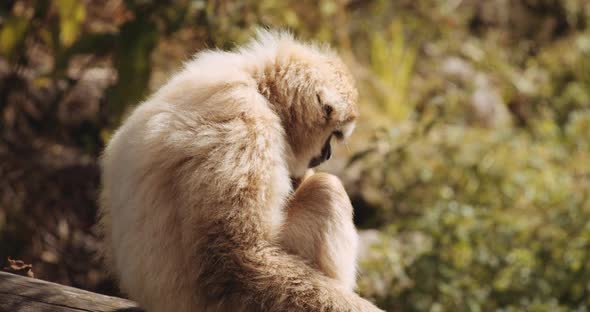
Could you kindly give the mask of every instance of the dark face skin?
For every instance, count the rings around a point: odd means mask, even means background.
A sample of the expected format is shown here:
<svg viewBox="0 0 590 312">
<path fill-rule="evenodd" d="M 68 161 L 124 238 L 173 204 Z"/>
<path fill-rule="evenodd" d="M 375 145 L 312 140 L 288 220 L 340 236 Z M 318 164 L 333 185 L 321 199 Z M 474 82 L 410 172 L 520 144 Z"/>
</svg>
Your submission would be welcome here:
<svg viewBox="0 0 590 312">
<path fill-rule="evenodd" d="M 316 167 L 317 166 L 329 159 L 330 159 L 331 155 L 331 141 L 332 135 L 330 135 L 326 141 L 319 155 L 312 158 L 308 166 L 310 168 Z"/>
</svg>

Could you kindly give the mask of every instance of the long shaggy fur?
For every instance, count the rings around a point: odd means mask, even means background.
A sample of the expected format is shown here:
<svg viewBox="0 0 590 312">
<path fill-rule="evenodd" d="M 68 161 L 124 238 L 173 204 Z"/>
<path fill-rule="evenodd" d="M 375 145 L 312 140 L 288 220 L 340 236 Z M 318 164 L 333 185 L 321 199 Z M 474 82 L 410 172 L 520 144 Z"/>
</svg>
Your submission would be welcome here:
<svg viewBox="0 0 590 312">
<path fill-rule="evenodd" d="M 105 238 L 105 257 L 109 267 L 117 277 L 123 291 L 151 312 L 179 311 L 380 311 L 353 292 L 357 236 L 352 221 L 352 208 L 344 190 L 337 178 L 324 174 L 310 175 L 293 193 L 291 179 L 303 177 L 311 160 L 334 131 L 349 135 L 357 114 L 356 93 L 351 76 L 337 56 L 328 49 L 299 43 L 287 34 L 262 31 L 250 44 L 233 52 L 211 51 L 200 53 L 156 93 L 134 110 L 109 143 L 102 158 L 102 181 L 100 227 Z"/>
</svg>

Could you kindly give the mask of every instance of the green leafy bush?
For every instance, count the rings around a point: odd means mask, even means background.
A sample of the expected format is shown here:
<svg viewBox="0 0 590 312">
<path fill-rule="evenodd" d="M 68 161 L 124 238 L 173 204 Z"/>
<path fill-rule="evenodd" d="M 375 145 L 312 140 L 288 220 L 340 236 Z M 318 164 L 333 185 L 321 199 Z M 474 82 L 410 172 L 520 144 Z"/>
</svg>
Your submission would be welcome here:
<svg viewBox="0 0 590 312">
<path fill-rule="evenodd" d="M 428 10 L 420 5 L 398 7 L 407 32 L 416 35 L 415 40 L 403 44 L 414 46 L 417 52 L 414 69 L 401 83 L 411 80 L 405 99 L 394 98 L 397 105 L 411 107 L 413 111 L 400 121 L 397 114 L 389 115 L 391 122 L 382 124 L 366 148 L 351 159 L 348 169 L 359 173 L 355 186 L 364 208 L 373 211 L 360 225 L 382 228 L 379 238 L 363 255 L 359 285 L 360 291 L 391 311 L 586 311 L 590 303 L 590 158 L 588 143 L 590 137 L 588 39 L 590 31 L 587 27 L 590 6 L 581 1 L 554 1 L 474 2 L 457 8 L 452 25 L 441 24 L 431 35 L 419 30 L 432 29 L 432 22 L 445 18 L 445 5 L 432 3 Z M 561 23 L 563 29 L 554 29 L 543 36 L 529 33 L 533 28 L 549 21 Z M 382 107 L 386 100 L 375 96 L 374 107 Z M 375 76 L 383 77 L 387 69 L 379 68 Z M 393 110 L 380 110 L 384 115 Z"/>
<path fill-rule="evenodd" d="M 517 310 L 534 303 L 543 311 L 553 311 L 553 307 L 574 308 L 589 305 L 588 286 L 590 274 L 590 166 L 588 149 L 579 148 L 588 138 L 577 133 L 570 147 L 556 140 L 536 140 L 529 134 L 521 130 L 494 131 L 447 126 L 439 126 L 401 146 L 394 144 L 376 159 L 386 159 L 386 166 L 365 165 L 366 188 L 377 188 L 386 196 L 373 203 L 379 208 L 378 220 L 388 223 L 384 241 L 375 251 L 379 256 L 365 263 L 362 285 L 368 295 L 375 296 L 387 306 L 415 310 L 441 309 L 446 311 L 467 310 L 484 311 L 513 308 Z M 569 131 L 587 131 L 577 116 L 568 125 Z M 388 275 L 388 281 L 377 281 L 370 276 L 373 271 L 382 272 L 376 280 Z M 392 291 L 379 291 L 370 287 L 383 283 Z M 398 240 L 396 251 L 386 245 L 393 239 Z"/>
</svg>

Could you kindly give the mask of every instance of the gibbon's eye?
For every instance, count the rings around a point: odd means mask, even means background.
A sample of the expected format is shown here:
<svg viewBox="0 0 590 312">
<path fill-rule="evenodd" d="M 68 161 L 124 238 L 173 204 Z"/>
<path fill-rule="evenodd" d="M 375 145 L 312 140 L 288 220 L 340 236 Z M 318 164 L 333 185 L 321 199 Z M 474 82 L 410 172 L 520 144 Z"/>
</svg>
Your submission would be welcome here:
<svg viewBox="0 0 590 312">
<path fill-rule="evenodd" d="M 325 105 L 322 104 L 322 101 L 320 96 L 319 93 L 316 93 L 316 98 L 320 106 L 321 104 L 325 114 L 324 118 L 325 117 L 326 122 L 329 122 L 331 115 L 333 111 L 333 107 L 332 106 L 327 104 Z"/>
<path fill-rule="evenodd" d="M 337 140 L 342 141 L 344 139 L 344 135 L 342 131 L 338 130 L 337 130 L 333 132 L 333 136 L 336 137 Z"/>
</svg>

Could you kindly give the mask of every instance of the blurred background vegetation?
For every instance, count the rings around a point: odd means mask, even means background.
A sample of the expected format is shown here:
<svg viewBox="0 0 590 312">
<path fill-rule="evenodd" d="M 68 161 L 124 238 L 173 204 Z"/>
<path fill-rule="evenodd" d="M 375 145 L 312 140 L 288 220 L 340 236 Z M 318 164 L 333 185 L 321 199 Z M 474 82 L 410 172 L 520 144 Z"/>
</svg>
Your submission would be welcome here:
<svg viewBox="0 0 590 312">
<path fill-rule="evenodd" d="M 355 222 L 363 231 L 359 291 L 389 311 L 587 311 L 590 299 L 590 3 L 585 0 L 331 0 L 161 1 L 139 0 L 3 0 L 0 5 L 0 260 L 11 256 L 32 264 L 37 277 L 104 293 L 118 294 L 94 255 L 99 241 L 93 230 L 99 181 L 97 156 L 125 113 L 161 84 L 191 55 L 207 47 L 231 48 L 247 40 L 258 26 L 289 28 L 300 38 L 330 43 L 342 54 L 358 81 L 362 119 L 352 140 L 325 169 L 342 176 L 355 206 Z"/>
</svg>

